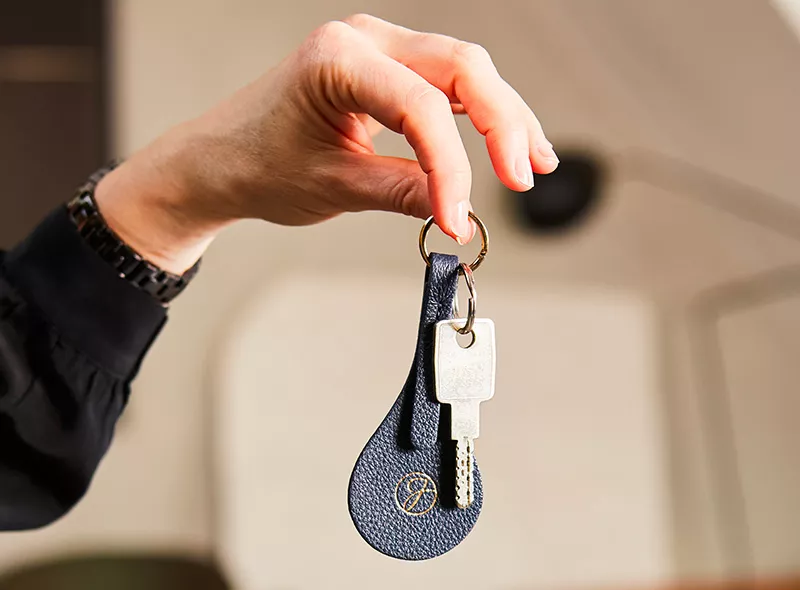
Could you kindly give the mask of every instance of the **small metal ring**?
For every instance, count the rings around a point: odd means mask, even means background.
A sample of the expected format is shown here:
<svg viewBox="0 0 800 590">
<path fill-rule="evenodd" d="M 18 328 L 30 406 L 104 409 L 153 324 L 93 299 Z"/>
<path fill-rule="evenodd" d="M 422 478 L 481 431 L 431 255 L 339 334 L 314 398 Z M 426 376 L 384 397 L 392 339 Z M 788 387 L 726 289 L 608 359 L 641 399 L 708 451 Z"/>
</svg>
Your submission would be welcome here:
<svg viewBox="0 0 800 590">
<path fill-rule="evenodd" d="M 457 332 L 465 335 L 472 332 L 473 327 L 476 315 L 477 293 L 475 286 L 474 279 L 471 267 L 465 263 L 461 263 L 458 269 L 460 274 L 464 276 L 469 295 L 468 302 L 468 307 L 466 321 L 463 327 L 455 328 Z M 454 301 L 454 310 L 456 310 L 456 318 L 459 319 L 458 315 L 457 292 Z"/>
<path fill-rule="evenodd" d="M 477 226 L 481 236 L 481 250 L 473 261 L 469 266 L 472 271 L 475 271 L 483 261 L 488 251 L 489 237 L 487 228 L 477 215 L 471 211 L 468 212 L 469 218 L 473 220 Z M 427 247 L 427 235 L 434 223 L 434 219 L 431 215 L 425 222 L 421 230 L 419 238 L 419 248 L 423 259 L 427 265 L 430 265 L 430 254 Z"/>
</svg>

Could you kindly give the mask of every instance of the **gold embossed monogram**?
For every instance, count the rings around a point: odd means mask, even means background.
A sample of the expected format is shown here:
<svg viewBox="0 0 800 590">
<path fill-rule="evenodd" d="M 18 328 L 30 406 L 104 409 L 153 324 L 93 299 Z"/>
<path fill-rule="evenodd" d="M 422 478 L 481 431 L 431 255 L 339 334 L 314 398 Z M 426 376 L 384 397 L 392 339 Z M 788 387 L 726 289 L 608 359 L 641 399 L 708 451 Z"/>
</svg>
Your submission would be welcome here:
<svg viewBox="0 0 800 590">
<path fill-rule="evenodd" d="M 398 482 L 395 492 L 395 499 L 398 507 L 405 513 L 412 516 L 420 516 L 425 514 L 433 508 L 438 498 L 438 493 L 436 485 L 432 478 L 423 472 L 412 472 L 407 474 Z"/>
</svg>

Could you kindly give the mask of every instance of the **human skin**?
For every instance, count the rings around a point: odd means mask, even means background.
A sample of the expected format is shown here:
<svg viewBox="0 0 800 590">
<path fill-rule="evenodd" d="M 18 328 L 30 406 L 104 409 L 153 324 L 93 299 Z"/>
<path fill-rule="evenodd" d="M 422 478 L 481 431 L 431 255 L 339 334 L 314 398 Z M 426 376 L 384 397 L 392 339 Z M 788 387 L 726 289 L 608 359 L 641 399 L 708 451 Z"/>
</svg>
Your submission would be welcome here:
<svg viewBox="0 0 800 590">
<path fill-rule="evenodd" d="M 222 229 L 238 219 L 257 218 L 279 224 L 297 226 L 318 223 L 348 211 L 385 210 L 423 218 L 433 214 L 440 229 L 463 245 L 473 238 L 475 227 L 468 218 L 472 171 L 454 117 L 464 113 L 484 137 L 496 175 L 511 190 L 524 191 L 533 187 L 533 175 L 553 172 L 559 161 L 532 110 L 512 87 L 501 78 L 485 48 L 449 37 L 406 29 L 368 15 L 362 14 L 327 23 L 311 33 L 298 49 L 271 70 L 197 118 L 179 124 L 130 157 L 100 182 L 94 195 L 109 226 L 140 255 L 167 271 L 179 274 L 192 266 Z M 372 139 L 383 127 L 404 135 L 418 159 L 414 160 L 376 155 Z"/>
</svg>

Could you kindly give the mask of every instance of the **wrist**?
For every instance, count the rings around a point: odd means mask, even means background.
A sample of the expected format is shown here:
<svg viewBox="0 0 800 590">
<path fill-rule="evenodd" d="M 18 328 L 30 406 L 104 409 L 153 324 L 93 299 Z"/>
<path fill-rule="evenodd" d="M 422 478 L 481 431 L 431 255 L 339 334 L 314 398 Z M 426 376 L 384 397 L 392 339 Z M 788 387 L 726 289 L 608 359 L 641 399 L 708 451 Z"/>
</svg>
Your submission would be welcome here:
<svg viewBox="0 0 800 590">
<path fill-rule="evenodd" d="M 193 202 L 197 196 L 191 185 L 190 166 L 182 161 L 179 153 L 159 150 L 159 145 L 155 144 L 138 153 L 105 176 L 95 188 L 95 201 L 108 226 L 128 245 L 142 257 L 163 270 L 180 275 L 196 263 L 219 232 L 227 223 L 223 220 L 213 220 L 201 215 L 202 209 Z"/>
</svg>

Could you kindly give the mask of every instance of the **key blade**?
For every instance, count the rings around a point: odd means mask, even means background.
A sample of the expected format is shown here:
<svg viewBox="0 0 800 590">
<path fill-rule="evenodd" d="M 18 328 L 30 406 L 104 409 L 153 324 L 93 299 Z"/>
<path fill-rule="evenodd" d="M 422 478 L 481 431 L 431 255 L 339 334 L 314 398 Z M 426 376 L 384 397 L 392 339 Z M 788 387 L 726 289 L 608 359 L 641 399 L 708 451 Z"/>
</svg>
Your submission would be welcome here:
<svg viewBox="0 0 800 590">
<path fill-rule="evenodd" d="M 456 441 L 456 505 L 461 509 L 466 509 L 472 504 L 474 497 L 474 454 L 473 441 L 467 438 L 461 438 Z"/>
<path fill-rule="evenodd" d="M 495 331 L 494 322 L 489 319 L 476 319 L 473 328 L 474 340 L 468 348 L 462 348 L 457 339 L 459 335 L 455 329 L 464 325 L 465 319 L 455 319 L 438 322 L 435 326 L 434 343 L 434 373 L 436 396 L 439 403 L 449 403 L 472 400 L 477 403 L 493 398 L 495 386 Z"/>
</svg>

